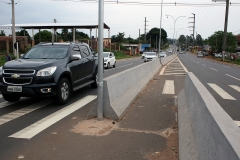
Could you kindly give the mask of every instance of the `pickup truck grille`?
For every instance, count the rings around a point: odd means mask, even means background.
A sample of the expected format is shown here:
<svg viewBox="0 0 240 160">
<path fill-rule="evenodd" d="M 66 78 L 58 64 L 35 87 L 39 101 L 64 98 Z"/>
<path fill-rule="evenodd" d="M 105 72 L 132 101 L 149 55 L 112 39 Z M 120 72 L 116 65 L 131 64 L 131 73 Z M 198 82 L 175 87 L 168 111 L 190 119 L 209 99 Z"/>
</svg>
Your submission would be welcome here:
<svg viewBox="0 0 240 160">
<path fill-rule="evenodd" d="M 25 78 L 26 77 L 20 78 L 14 78 L 8 77 L 10 78 L 4 77 L 3 80 L 6 84 L 17 85 L 26 85 L 31 83 L 32 82 L 32 78 L 31 77 L 27 77 Z"/>
<path fill-rule="evenodd" d="M 3 72 L 5 74 L 16 74 L 27 75 L 31 75 L 35 74 L 35 70 L 31 70 L 19 69 L 4 69 Z"/>
</svg>

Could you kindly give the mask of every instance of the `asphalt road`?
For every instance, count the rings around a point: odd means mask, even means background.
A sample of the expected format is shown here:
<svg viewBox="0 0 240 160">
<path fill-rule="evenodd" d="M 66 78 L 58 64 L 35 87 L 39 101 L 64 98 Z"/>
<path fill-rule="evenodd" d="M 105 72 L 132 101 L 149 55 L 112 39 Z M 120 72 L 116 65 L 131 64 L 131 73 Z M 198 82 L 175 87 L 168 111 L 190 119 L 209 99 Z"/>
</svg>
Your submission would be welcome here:
<svg viewBox="0 0 240 160">
<path fill-rule="evenodd" d="M 37 148 L 39 142 L 46 140 L 46 137 L 53 134 L 52 130 L 56 129 L 60 129 L 64 130 L 63 126 L 76 125 L 76 123 L 85 119 L 87 114 L 97 102 L 96 97 L 97 93 L 97 89 L 93 89 L 89 86 L 87 86 L 75 92 L 73 96 L 70 100 L 68 104 L 60 106 L 54 104 L 51 98 L 22 98 L 16 103 L 6 102 L 0 95 L 0 159 L 2 160 L 6 159 L 7 160 L 14 155 L 17 159 L 22 159 L 21 155 L 20 150 L 29 149 L 28 144 L 34 142 Z M 104 70 L 104 78 L 133 67 L 145 62 L 139 57 L 137 58 L 134 58 L 125 60 L 121 60 L 116 63 L 116 67 Z M 74 103 L 78 101 L 83 101 L 81 106 L 74 106 Z M 61 117 L 61 113 L 66 111 L 66 109 L 69 113 Z M 51 119 L 46 121 L 45 119 Z M 43 152 L 38 154 L 44 154 Z"/>
<path fill-rule="evenodd" d="M 240 126 L 240 104 L 240 67 L 229 64 L 225 64 L 220 62 L 218 62 L 204 58 L 197 58 L 197 55 L 191 54 L 192 53 L 188 53 L 186 54 L 179 54 L 179 58 L 182 62 L 184 66 L 188 69 L 189 72 L 193 72 L 194 74 L 203 84 L 232 119 Z"/>
</svg>

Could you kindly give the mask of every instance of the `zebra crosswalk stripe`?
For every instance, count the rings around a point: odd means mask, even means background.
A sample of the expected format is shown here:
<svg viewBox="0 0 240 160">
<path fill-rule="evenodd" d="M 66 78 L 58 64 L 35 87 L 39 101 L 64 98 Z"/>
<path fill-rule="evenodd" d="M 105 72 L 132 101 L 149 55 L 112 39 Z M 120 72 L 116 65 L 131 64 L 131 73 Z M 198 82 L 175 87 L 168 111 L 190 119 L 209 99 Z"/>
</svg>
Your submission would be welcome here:
<svg viewBox="0 0 240 160">
<path fill-rule="evenodd" d="M 39 102 L 35 104 L 29 106 L 18 110 L 7 114 L 0 117 L 0 125 L 4 124 L 5 123 L 15 119 L 19 117 L 34 111 L 40 108 L 52 103 L 54 101 L 50 100 L 45 100 L 40 102 Z"/>
<path fill-rule="evenodd" d="M 235 85 L 229 85 L 229 86 L 239 92 L 240 92 L 240 87 Z"/>
<path fill-rule="evenodd" d="M 237 100 L 235 98 L 230 95 L 217 85 L 212 83 L 206 83 L 214 90 L 224 99 L 233 100 Z"/>
<path fill-rule="evenodd" d="M 72 113 L 81 108 L 85 105 L 97 98 L 97 96 L 90 95 L 92 96 L 87 96 L 68 106 L 50 115 L 22 130 L 8 137 L 30 139 L 45 129 L 49 127 L 59 121 L 63 118 L 67 116 Z"/>
<path fill-rule="evenodd" d="M 166 80 L 165 83 L 162 94 L 175 94 L 174 83 L 174 81 L 172 80 Z"/>
</svg>

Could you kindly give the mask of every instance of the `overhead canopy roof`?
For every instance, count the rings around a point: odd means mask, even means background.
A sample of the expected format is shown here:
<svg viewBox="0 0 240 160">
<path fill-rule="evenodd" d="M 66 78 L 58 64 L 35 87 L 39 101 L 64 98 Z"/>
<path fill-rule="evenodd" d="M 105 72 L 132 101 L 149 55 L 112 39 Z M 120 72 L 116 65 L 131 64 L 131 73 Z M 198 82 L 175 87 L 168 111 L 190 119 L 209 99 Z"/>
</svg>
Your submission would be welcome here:
<svg viewBox="0 0 240 160">
<path fill-rule="evenodd" d="M 90 24 L 74 23 L 35 23 L 31 24 L 15 24 L 15 27 L 21 29 L 52 29 L 52 28 L 57 29 L 67 28 L 68 29 L 72 28 L 81 29 L 94 29 L 98 28 L 98 24 Z M 0 29 L 10 29 L 12 26 L 12 24 L 9 24 L 5 25 L 0 25 Z M 104 22 L 104 29 L 110 29 L 109 26 L 107 26 Z"/>
</svg>

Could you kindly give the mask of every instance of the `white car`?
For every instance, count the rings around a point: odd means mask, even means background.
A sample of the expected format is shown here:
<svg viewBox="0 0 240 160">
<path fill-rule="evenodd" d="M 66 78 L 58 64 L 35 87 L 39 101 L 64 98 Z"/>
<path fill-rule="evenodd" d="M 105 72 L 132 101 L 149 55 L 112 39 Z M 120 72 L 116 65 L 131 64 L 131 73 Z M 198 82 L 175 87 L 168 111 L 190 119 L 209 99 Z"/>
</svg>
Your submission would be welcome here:
<svg viewBox="0 0 240 160">
<path fill-rule="evenodd" d="M 167 56 L 166 52 L 160 52 L 159 57 L 167 57 Z"/>
<path fill-rule="evenodd" d="M 116 60 L 114 54 L 115 53 L 109 52 L 103 52 L 104 62 L 104 68 L 110 68 L 111 66 L 116 67 Z"/>
<path fill-rule="evenodd" d="M 215 57 L 222 58 L 222 54 L 220 53 L 215 53 Z"/>
<path fill-rule="evenodd" d="M 142 55 L 142 59 L 144 59 L 146 54 L 151 53 L 155 53 L 156 55 L 156 52 L 143 52 Z"/>
<path fill-rule="evenodd" d="M 146 53 L 146 54 L 144 58 L 144 62 L 152 61 L 153 60 L 157 59 L 157 54 L 154 52 L 150 52 Z"/>
</svg>

